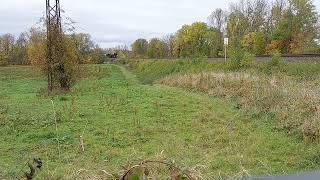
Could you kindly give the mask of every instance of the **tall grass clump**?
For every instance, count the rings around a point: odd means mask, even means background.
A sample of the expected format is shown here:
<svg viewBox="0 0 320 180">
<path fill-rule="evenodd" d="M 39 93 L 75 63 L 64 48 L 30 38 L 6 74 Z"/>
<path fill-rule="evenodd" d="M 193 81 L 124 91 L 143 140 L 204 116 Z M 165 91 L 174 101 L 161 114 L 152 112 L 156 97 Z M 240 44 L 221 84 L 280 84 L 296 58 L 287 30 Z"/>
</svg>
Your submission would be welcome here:
<svg viewBox="0 0 320 180">
<path fill-rule="evenodd" d="M 266 62 L 260 69 L 266 74 L 269 75 L 281 72 L 282 71 L 286 70 L 287 69 L 283 68 L 281 61 L 281 53 L 279 51 L 275 51 L 272 55 L 271 59 Z"/>
<path fill-rule="evenodd" d="M 273 54 L 271 59 L 268 64 L 270 65 L 268 66 L 274 67 L 275 66 L 279 66 L 281 62 L 281 53 L 279 51 L 275 51 Z"/>
</svg>

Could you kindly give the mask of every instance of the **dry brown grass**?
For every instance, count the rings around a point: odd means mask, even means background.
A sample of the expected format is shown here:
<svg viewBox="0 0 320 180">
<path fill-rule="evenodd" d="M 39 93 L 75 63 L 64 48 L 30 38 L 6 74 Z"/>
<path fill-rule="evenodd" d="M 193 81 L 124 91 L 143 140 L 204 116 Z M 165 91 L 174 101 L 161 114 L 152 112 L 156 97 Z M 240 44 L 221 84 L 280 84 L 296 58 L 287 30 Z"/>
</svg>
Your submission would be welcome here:
<svg viewBox="0 0 320 180">
<path fill-rule="evenodd" d="M 255 74 L 254 75 L 243 72 L 231 72 L 227 73 L 207 73 L 175 75 L 168 76 L 156 82 L 157 83 L 172 86 L 181 87 L 192 90 L 199 90 L 208 93 L 213 96 L 224 97 L 228 99 L 236 100 L 238 106 L 253 113 L 256 117 L 269 116 L 276 120 L 276 127 L 285 131 L 289 134 L 293 134 L 303 138 L 306 143 L 317 141 L 320 139 L 320 104 L 319 106 L 320 96 L 319 86 L 316 82 L 304 81 L 297 81 L 289 77 L 275 77 Z"/>
</svg>

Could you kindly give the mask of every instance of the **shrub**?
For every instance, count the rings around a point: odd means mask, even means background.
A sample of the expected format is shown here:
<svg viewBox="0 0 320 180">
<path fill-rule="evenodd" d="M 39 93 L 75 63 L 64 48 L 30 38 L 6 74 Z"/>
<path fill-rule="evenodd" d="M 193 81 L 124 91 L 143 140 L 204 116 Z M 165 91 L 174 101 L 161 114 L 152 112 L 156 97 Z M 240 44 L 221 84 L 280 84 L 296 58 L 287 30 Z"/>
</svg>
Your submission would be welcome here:
<svg viewBox="0 0 320 180">
<path fill-rule="evenodd" d="M 223 51 L 219 51 L 218 53 L 218 57 L 225 57 L 225 52 Z"/>
<path fill-rule="evenodd" d="M 271 43 L 267 45 L 266 49 L 266 53 L 269 54 L 270 54 L 276 50 L 281 50 L 283 48 L 284 44 L 285 43 L 281 40 L 273 40 L 270 42 Z"/>
<path fill-rule="evenodd" d="M 279 66 L 281 62 L 281 55 L 279 51 L 275 51 L 272 56 L 271 61 L 269 63 L 270 66 Z"/>
<path fill-rule="evenodd" d="M 242 49 L 240 48 L 235 48 L 231 50 L 230 57 L 231 61 L 229 63 L 230 68 L 233 69 L 238 69 L 240 66 L 240 62 L 244 55 L 244 53 Z"/>
<path fill-rule="evenodd" d="M 207 58 L 205 57 L 195 57 L 197 58 L 192 58 L 192 65 L 190 66 L 195 66 L 199 68 L 204 68 L 206 65 Z"/>
<path fill-rule="evenodd" d="M 231 51 L 231 55 L 230 68 L 232 69 L 236 69 L 248 67 L 250 66 L 253 60 L 253 55 L 247 52 L 246 52 L 241 48 L 235 48 Z"/>
<path fill-rule="evenodd" d="M 250 66 L 253 61 L 253 55 L 247 52 L 245 52 L 243 57 L 240 61 L 240 67 L 246 67 Z"/>
</svg>

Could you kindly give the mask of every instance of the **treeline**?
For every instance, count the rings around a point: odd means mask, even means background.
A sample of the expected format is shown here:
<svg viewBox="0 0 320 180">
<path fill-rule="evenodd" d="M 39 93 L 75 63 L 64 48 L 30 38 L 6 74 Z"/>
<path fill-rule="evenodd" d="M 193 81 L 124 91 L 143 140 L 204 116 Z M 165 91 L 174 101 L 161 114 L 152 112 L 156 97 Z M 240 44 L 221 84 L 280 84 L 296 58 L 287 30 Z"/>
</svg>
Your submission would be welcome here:
<svg viewBox="0 0 320 180">
<path fill-rule="evenodd" d="M 267 0 L 241 0 L 240 2 L 230 4 L 229 10 L 216 9 L 208 18 L 208 23 L 200 22 L 196 22 L 190 25 L 185 25 L 175 33 L 164 38 L 154 38 L 149 41 L 145 39 L 138 39 L 132 45 L 132 56 L 138 58 L 180 58 L 197 56 L 216 57 L 223 56 L 224 52 L 224 43 L 223 38 L 229 38 L 229 43 L 228 48 L 231 53 L 235 50 L 242 50 L 255 55 L 260 55 L 271 54 L 276 51 L 285 54 L 320 53 L 319 39 L 320 35 L 319 15 L 312 0 L 277 0 L 270 2 Z"/>
<path fill-rule="evenodd" d="M 46 34 L 43 30 L 36 28 L 32 28 L 30 31 L 22 33 L 17 37 L 11 34 L 5 34 L 0 36 L 0 65 L 21 65 L 40 64 L 45 62 L 46 57 Z M 64 42 L 68 48 L 69 55 L 72 59 L 72 61 L 76 61 L 77 64 L 96 63 L 100 63 L 104 61 L 107 50 L 101 48 L 96 44 L 93 41 L 89 34 L 81 33 L 72 33 L 64 36 Z"/>
<path fill-rule="evenodd" d="M 105 54 L 112 53 L 117 53 L 119 58 L 173 58 L 202 57 L 219 57 L 224 56 L 224 38 L 229 37 L 228 55 L 232 57 L 234 52 L 246 52 L 252 55 L 262 55 L 271 54 L 278 52 L 285 54 L 320 53 L 320 27 L 319 15 L 312 0 L 274 0 L 272 3 L 267 0 L 241 0 L 240 2 L 230 4 L 229 10 L 215 9 L 208 18 L 208 23 L 196 22 L 190 25 L 185 25 L 175 33 L 161 38 L 153 38 L 149 40 L 143 39 L 137 39 L 131 46 L 131 50 L 126 46 L 108 49 L 104 49 L 95 44 L 89 34 L 79 33 L 73 33 L 65 35 L 67 46 L 74 51 L 74 57 L 78 64 L 91 63 L 103 63 L 106 59 Z M 0 36 L 0 65 L 26 65 L 45 61 L 46 43 L 46 34 L 44 30 L 40 28 L 32 28 L 30 31 L 21 33 L 17 38 L 10 34 L 5 34 Z M 241 57 L 245 53 L 240 53 Z"/>
</svg>

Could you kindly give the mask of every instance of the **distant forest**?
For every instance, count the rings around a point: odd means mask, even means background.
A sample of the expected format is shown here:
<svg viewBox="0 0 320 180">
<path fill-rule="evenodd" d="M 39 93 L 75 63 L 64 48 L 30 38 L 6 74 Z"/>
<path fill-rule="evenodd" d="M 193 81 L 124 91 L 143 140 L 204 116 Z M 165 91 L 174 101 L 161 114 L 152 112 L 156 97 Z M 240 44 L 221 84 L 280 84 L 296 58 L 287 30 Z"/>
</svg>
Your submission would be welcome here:
<svg viewBox="0 0 320 180">
<path fill-rule="evenodd" d="M 254 55 L 262 55 L 271 54 L 277 51 L 284 54 L 320 53 L 319 38 L 320 30 L 319 19 L 319 15 L 312 0 L 276 0 L 271 3 L 267 0 L 241 0 L 240 2 L 230 4 L 229 10 L 215 9 L 208 18 L 208 23 L 196 22 L 190 25 L 185 25 L 175 33 L 162 38 L 154 38 L 149 41 L 145 39 L 138 39 L 132 45 L 132 53 L 134 57 L 155 58 L 181 58 L 198 56 L 213 57 L 223 56 L 224 50 L 223 38 L 229 38 L 229 44 L 228 48 L 230 53 L 234 49 L 243 50 Z"/>
<path fill-rule="evenodd" d="M 5 34 L 0 37 L 0 65 L 25 65 L 34 64 L 38 65 L 44 62 L 46 58 L 46 35 L 45 31 L 41 28 L 31 28 L 31 30 L 27 32 L 21 33 L 17 39 L 11 34 Z M 64 41 L 70 52 L 72 52 L 73 61 L 77 61 L 78 64 L 99 63 L 104 62 L 106 50 L 101 48 L 96 44 L 93 41 L 89 34 L 79 33 L 73 33 L 71 34 L 66 34 L 64 37 Z"/>
</svg>

